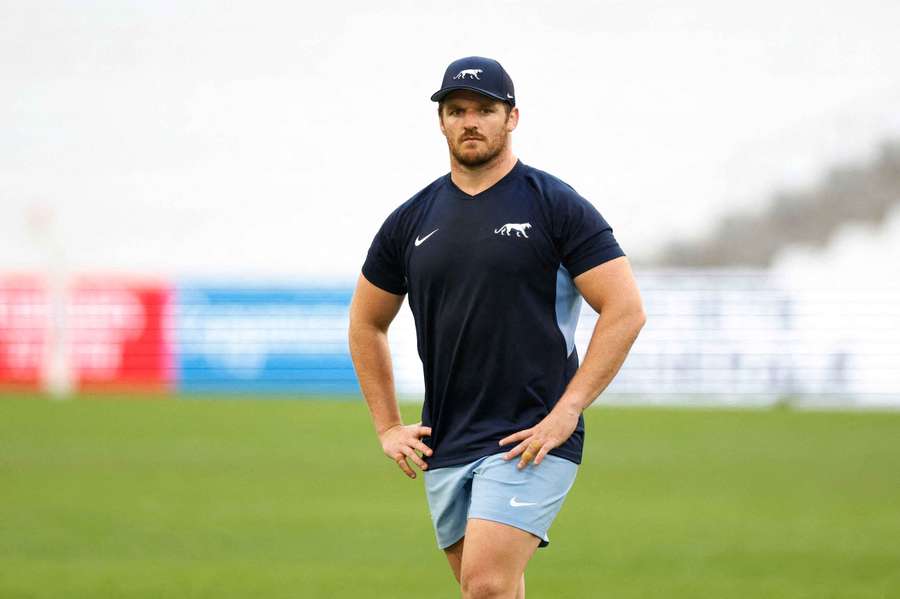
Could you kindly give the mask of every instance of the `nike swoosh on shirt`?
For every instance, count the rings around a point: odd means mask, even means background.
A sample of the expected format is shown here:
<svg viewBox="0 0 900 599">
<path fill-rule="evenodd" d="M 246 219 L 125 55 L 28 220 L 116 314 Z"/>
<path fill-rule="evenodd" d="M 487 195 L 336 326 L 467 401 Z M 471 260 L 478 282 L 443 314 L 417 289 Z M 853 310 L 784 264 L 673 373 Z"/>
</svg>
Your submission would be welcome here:
<svg viewBox="0 0 900 599">
<path fill-rule="evenodd" d="M 419 246 L 432 235 L 440 229 L 436 229 L 424 237 L 420 239 L 417 235 L 417 237 L 414 244 L 417 248 Z"/>
<path fill-rule="evenodd" d="M 510 499 L 509 505 L 513 507 L 532 506 L 537 505 L 537 503 L 535 502 L 518 502 L 515 497 L 514 497 Z"/>
</svg>

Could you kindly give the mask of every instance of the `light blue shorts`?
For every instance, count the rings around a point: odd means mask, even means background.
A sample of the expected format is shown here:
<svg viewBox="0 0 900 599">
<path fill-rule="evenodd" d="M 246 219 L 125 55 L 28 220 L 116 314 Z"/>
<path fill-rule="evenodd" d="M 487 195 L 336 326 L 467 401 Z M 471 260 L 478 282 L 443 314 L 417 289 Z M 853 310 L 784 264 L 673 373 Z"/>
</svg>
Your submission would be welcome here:
<svg viewBox="0 0 900 599">
<path fill-rule="evenodd" d="M 499 522 L 530 532 L 541 539 L 539 548 L 549 544 L 548 529 L 559 511 L 567 494 L 573 485 L 578 466 L 570 460 L 547 454 L 539 466 L 530 464 L 520 471 L 516 466 L 520 458 L 505 461 L 499 453 L 478 459 L 468 464 L 424 471 L 426 493 L 438 544 L 441 549 L 449 548 L 464 536 L 468 518 L 477 518 Z"/>
</svg>

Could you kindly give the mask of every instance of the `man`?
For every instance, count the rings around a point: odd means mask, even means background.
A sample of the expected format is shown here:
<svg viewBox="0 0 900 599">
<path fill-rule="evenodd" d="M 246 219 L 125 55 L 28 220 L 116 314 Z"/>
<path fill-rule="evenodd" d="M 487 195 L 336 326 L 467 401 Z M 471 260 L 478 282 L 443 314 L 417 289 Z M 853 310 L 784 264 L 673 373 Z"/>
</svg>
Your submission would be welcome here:
<svg viewBox="0 0 900 599">
<path fill-rule="evenodd" d="M 573 483 L 581 459 L 584 430 L 582 413 L 612 380 L 646 319 L 629 264 L 602 215 L 569 186 L 548 174 L 520 163 L 511 151 L 510 136 L 520 119 L 511 78 L 496 60 L 472 56 L 451 63 L 433 100 L 438 102 L 439 125 L 450 151 L 450 173 L 434 181 L 389 215 L 370 247 L 350 308 L 350 347 L 358 377 L 385 454 L 410 478 L 417 477 L 409 462 L 424 471 L 426 492 L 439 547 L 444 551 L 465 598 L 523 598 L 525 567 L 537 548 L 549 544 L 548 529 Z M 403 425 L 395 398 L 387 330 L 407 294 L 416 325 L 418 351 L 424 367 L 426 395 L 420 423 Z M 583 296 L 600 315 L 580 369 L 573 338 Z"/>
</svg>

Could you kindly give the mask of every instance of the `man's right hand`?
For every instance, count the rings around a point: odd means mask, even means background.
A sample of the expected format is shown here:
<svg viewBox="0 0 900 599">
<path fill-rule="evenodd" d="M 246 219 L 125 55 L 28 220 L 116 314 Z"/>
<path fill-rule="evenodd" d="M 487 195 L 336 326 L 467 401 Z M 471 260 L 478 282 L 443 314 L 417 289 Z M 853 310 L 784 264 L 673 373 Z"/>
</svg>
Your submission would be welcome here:
<svg viewBox="0 0 900 599">
<path fill-rule="evenodd" d="M 423 426 L 419 423 L 408 425 L 398 424 L 380 433 L 379 437 L 385 455 L 394 460 L 407 476 L 416 479 L 416 475 L 406 459 L 410 459 L 423 471 L 427 469 L 427 464 L 416 451 L 418 450 L 423 456 L 430 456 L 434 452 L 419 439 L 431 435 L 431 428 Z"/>
</svg>

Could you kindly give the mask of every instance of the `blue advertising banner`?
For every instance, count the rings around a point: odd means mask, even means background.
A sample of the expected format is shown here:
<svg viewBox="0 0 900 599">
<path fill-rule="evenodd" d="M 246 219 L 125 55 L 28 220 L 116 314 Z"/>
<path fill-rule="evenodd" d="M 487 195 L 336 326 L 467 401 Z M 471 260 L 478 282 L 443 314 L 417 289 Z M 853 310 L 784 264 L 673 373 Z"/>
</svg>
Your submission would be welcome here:
<svg viewBox="0 0 900 599">
<path fill-rule="evenodd" d="M 173 316 L 178 389 L 184 391 L 355 393 L 359 391 L 347 344 L 348 313 L 352 290 L 346 288 L 324 289 L 320 288 L 240 287 L 178 285 L 175 293 Z"/>
</svg>

